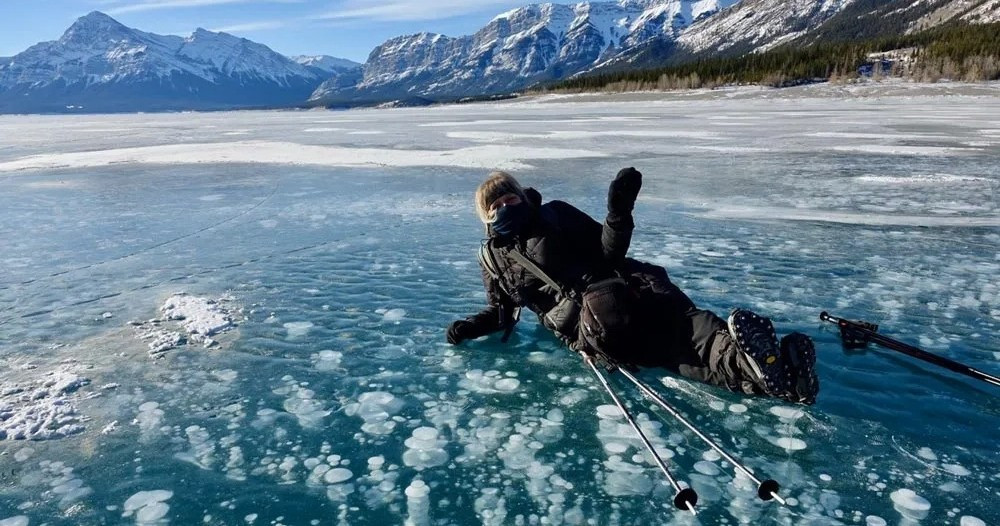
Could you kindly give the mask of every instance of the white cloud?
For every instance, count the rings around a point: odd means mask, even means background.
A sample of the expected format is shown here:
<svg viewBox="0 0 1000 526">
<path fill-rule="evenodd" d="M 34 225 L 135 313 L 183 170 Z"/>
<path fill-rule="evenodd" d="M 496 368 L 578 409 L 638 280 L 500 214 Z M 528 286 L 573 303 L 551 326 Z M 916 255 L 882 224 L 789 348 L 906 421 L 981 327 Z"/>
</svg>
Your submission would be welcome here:
<svg viewBox="0 0 1000 526">
<path fill-rule="evenodd" d="M 522 5 L 527 3 L 509 0 L 436 0 L 432 3 L 425 0 L 391 0 L 387 2 L 378 0 L 350 0 L 339 9 L 321 14 L 316 18 L 328 20 L 353 19 L 363 19 L 385 21 L 427 20 L 442 19 L 495 9 L 502 6 Z"/>
<path fill-rule="evenodd" d="M 211 31 L 216 32 L 234 33 L 243 32 L 252 32 L 286 27 L 289 23 L 282 21 L 275 21 L 263 21 L 238 24 L 211 29 Z"/>
<path fill-rule="evenodd" d="M 138 2 L 130 2 L 107 9 L 107 13 L 111 15 L 116 15 L 125 13 L 182 8 L 198 7 L 228 4 L 251 3 L 299 3 L 303 0 L 143 0 Z"/>
</svg>

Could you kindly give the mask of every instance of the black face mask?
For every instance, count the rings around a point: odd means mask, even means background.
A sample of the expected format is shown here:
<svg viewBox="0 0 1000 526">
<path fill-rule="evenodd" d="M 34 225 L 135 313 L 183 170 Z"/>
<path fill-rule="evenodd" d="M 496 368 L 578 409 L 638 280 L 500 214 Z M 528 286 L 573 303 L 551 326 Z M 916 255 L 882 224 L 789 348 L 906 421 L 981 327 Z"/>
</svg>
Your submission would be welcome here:
<svg viewBox="0 0 1000 526">
<path fill-rule="evenodd" d="M 529 219 L 531 210 L 528 204 L 523 202 L 515 205 L 504 206 L 497 210 L 495 218 L 491 225 L 494 232 L 501 236 L 506 236 L 515 234 L 521 231 Z"/>
</svg>

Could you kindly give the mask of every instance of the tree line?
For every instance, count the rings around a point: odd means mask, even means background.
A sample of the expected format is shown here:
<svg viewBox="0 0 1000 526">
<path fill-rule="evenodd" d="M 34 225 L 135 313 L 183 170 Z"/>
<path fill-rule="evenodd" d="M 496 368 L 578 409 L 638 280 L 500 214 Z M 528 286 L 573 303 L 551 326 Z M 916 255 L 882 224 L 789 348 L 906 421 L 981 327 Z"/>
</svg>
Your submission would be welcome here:
<svg viewBox="0 0 1000 526">
<path fill-rule="evenodd" d="M 804 47 L 794 43 L 784 45 L 762 53 L 751 53 L 736 57 L 703 58 L 682 64 L 652 69 L 600 73 L 566 80 L 536 89 L 542 91 L 579 92 L 596 91 L 627 91 L 706 88 L 728 85 L 753 84 L 781 87 L 820 81 L 849 81 L 860 76 L 859 68 L 872 62 L 870 54 L 894 52 L 872 70 L 875 77 L 885 74 L 929 82 L 945 79 L 972 81 L 1000 80 L 1000 23 L 980 24 L 952 23 L 912 34 L 847 41 L 839 40 L 817 42 Z"/>
</svg>

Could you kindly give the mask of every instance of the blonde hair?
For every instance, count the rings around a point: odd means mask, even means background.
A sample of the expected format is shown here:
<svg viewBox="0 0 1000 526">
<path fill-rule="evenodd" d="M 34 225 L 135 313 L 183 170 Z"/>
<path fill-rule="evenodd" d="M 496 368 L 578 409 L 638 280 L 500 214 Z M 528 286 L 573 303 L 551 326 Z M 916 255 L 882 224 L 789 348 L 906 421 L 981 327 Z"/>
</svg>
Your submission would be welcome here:
<svg viewBox="0 0 1000 526">
<path fill-rule="evenodd" d="M 480 184 L 475 193 L 475 201 L 477 214 L 483 223 L 489 225 L 495 218 L 495 210 L 491 211 L 490 206 L 499 199 L 508 194 L 513 194 L 519 197 L 522 202 L 528 202 L 525 192 L 516 179 L 508 173 L 501 171 L 493 171 L 488 176 L 486 180 Z"/>
</svg>

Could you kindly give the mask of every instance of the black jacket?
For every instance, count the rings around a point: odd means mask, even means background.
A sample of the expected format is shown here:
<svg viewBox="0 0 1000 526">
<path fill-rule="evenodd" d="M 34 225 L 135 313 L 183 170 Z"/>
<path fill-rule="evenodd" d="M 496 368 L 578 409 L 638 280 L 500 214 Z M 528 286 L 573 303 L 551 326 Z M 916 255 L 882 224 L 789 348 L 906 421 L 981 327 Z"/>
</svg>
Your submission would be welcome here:
<svg viewBox="0 0 1000 526">
<path fill-rule="evenodd" d="M 486 256 L 495 262 L 497 276 L 481 263 L 489 307 L 470 319 L 476 324 L 481 335 L 513 327 L 517 308 L 524 307 L 536 313 L 544 326 L 553 329 L 549 316 L 558 306 L 563 295 L 517 262 L 510 254 L 515 248 L 545 271 L 561 288 L 580 294 L 591 283 L 618 274 L 623 275 L 639 294 L 638 315 L 634 323 L 635 344 L 632 352 L 618 358 L 640 365 L 669 365 L 664 358 L 665 347 L 676 345 L 691 346 L 679 329 L 685 312 L 695 307 L 690 299 L 671 283 L 664 268 L 625 257 L 631 238 L 633 223 L 631 216 L 609 214 L 603 225 L 570 204 L 560 201 L 551 201 L 541 206 L 537 192 L 528 195 L 537 199 L 532 204 L 533 215 L 527 226 L 517 235 L 506 237 L 491 236 L 485 243 Z M 571 319 L 568 327 L 554 333 L 575 350 L 580 343 L 577 335 L 576 319 Z"/>
</svg>

